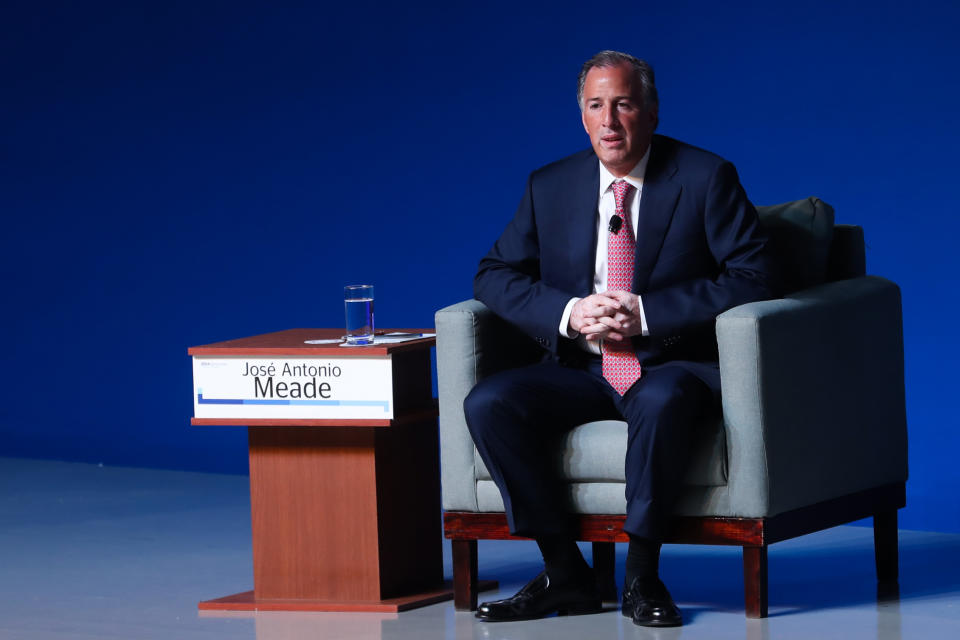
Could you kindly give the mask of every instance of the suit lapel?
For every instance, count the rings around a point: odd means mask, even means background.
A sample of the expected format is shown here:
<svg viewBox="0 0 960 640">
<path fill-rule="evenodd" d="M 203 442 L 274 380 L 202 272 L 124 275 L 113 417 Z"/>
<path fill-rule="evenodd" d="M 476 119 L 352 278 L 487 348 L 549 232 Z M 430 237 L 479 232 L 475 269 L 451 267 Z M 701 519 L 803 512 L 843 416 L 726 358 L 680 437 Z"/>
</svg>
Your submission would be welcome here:
<svg viewBox="0 0 960 640">
<path fill-rule="evenodd" d="M 568 223 L 564 227 L 567 232 L 567 253 L 569 257 L 576 295 L 586 296 L 591 294 L 595 269 L 595 252 L 597 241 L 597 227 L 599 180 L 598 158 L 592 153 L 587 155 L 584 165 L 578 172 L 580 177 L 571 181 L 575 188 L 569 203 L 568 214 Z"/>
<path fill-rule="evenodd" d="M 671 181 L 677 170 L 676 164 L 655 136 L 644 181 L 639 210 L 639 216 L 636 233 L 637 238 L 634 265 L 633 292 L 641 294 L 645 292 L 677 204 L 681 190 L 681 184 Z"/>
</svg>

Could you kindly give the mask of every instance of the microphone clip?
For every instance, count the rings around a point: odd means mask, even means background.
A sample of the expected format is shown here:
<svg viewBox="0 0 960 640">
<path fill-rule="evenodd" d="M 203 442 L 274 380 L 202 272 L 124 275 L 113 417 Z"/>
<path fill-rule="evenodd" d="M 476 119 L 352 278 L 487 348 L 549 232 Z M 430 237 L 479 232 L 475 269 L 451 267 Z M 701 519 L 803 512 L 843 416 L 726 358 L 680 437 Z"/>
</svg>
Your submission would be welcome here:
<svg viewBox="0 0 960 640">
<path fill-rule="evenodd" d="M 608 227 L 608 231 L 616 235 L 622 227 L 623 223 L 623 219 L 619 215 L 615 214 L 611 217 Z"/>
</svg>

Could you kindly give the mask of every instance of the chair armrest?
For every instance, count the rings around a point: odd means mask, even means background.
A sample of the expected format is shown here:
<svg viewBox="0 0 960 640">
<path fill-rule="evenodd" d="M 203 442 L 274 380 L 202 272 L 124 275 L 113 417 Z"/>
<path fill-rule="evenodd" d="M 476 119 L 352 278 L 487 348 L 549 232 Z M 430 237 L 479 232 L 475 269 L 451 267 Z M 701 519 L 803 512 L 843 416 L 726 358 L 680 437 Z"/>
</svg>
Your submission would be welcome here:
<svg viewBox="0 0 960 640">
<path fill-rule="evenodd" d="M 866 276 L 805 289 L 783 299 L 746 304 L 719 315 L 717 321 L 724 414 L 729 456 L 729 488 L 732 513 L 746 517 L 763 517 L 885 484 L 904 482 L 907 476 L 907 442 L 903 366 L 902 314 L 899 287 L 880 277 Z"/>
<path fill-rule="evenodd" d="M 473 442 L 464 419 L 463 402 L 467 394 L 479 380 L 497 371 L 538 361 L 543 353 L 537 344 L 498 316 L 477 300 L 467 300 L 439 310 L 435 315 L 441 461 L 443 509 L 477 511 L 475 458 Z"/>
</svg>

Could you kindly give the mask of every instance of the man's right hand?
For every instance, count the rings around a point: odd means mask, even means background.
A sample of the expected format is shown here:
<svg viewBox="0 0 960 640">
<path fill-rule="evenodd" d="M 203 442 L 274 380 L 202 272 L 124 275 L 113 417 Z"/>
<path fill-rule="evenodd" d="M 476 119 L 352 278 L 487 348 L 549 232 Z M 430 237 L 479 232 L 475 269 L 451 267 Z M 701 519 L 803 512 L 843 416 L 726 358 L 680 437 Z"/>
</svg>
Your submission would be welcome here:
<svg viewBox="0 0 960 640">
<path fill-rule="evenodd" d="M 616 299 L 602 294 L 593 294 L 577 301 L 572 308 L 568 322 L 572 331 L 580 333 L 589 340 L 596 340 L 607 337 L 610 332 L 615 334 L 621 327 L 619 322 L 613 318 L 622 307 L 622 303 Z"/>
</svg>

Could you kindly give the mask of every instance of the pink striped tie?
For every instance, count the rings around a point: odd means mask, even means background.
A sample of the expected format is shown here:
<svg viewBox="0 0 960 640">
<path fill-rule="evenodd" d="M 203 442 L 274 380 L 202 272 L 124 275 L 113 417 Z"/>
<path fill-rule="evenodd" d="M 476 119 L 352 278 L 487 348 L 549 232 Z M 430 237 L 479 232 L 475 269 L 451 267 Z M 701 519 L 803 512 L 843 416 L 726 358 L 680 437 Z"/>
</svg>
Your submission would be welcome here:
<svg viewBox="0 0 960 640">
<path fill-rule="evenodd" d="M 615 201 L 615 215 L 619 216 L 623 222 L 617 233 L 608 231 L 607 277 L 607 290 L 619 290 L 630 291 L 632 286 L 634 263 L 635 241 L 630 222 L 630 216 L 625 213 L 624 203 L 626 195 L 634 188 L 623 180 L 616 180 L 612 184 Z M 602 341 L 602 368 L 603 376 L 622 397 L 641 376 L 641 367 L 628 337 L 621 342 Z"/>
</svg>

